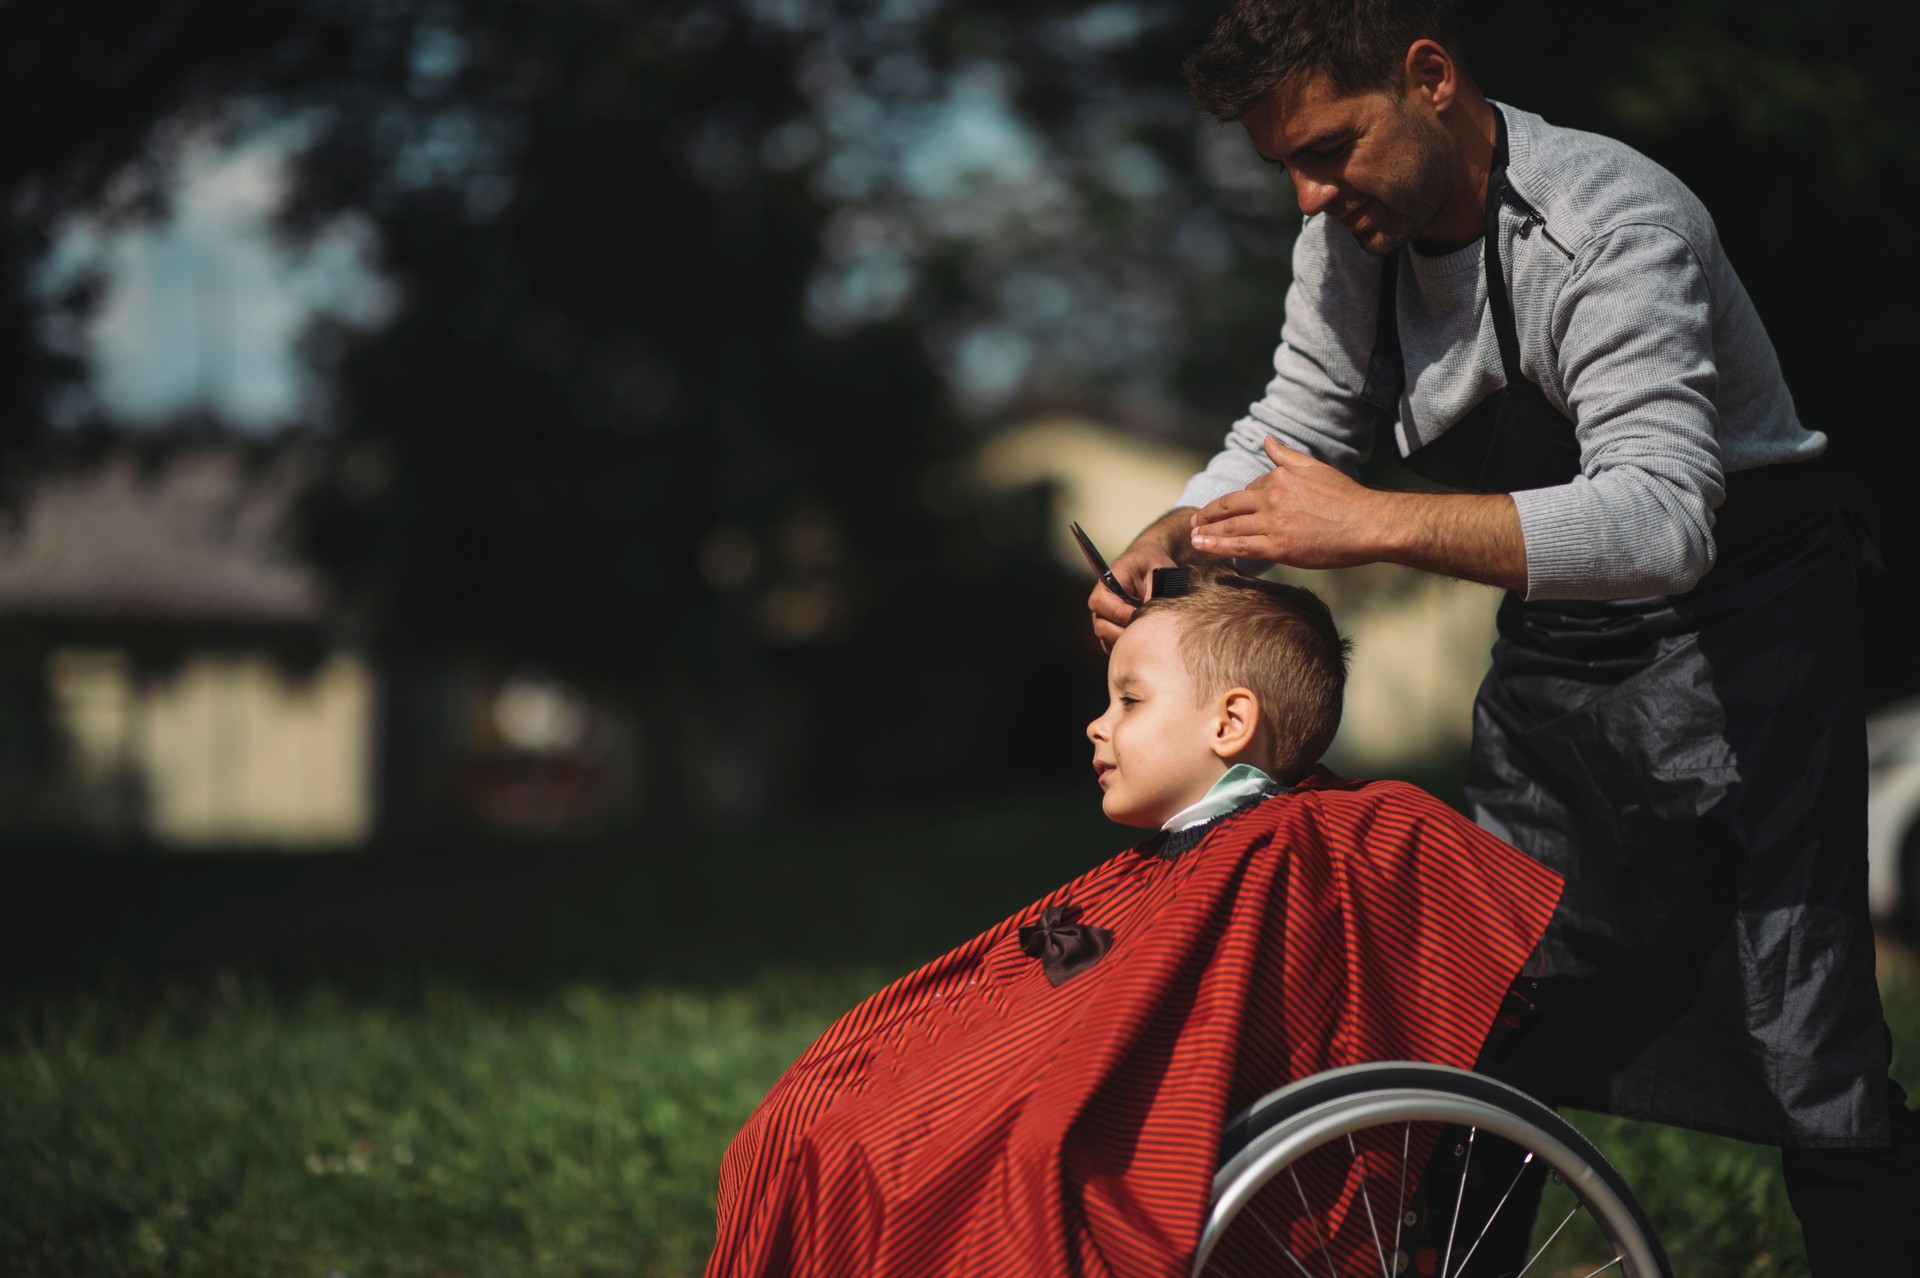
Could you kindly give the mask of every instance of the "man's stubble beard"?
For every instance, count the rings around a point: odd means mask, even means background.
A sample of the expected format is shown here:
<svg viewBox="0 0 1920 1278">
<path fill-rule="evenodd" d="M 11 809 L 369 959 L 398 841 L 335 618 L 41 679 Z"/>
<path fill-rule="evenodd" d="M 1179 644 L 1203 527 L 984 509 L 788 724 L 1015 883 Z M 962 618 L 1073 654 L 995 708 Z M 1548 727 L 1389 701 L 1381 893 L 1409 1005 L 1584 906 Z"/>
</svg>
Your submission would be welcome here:
<svg viewBox="0 0 1920 1278">
<path fill-rule="evenodd" d="M 1421 236 L 1451 203 L 1464 177 L 1450 137 L 1436 126 L 1421 121 L 1407 131 L 1408 163 L 1395 177 L 1386 192 L 1374 198 L 1385 216 L 1374 227 L 1352 233 L 1363 251 L 1377 258 L 1390 256 Z"/>
</svg>

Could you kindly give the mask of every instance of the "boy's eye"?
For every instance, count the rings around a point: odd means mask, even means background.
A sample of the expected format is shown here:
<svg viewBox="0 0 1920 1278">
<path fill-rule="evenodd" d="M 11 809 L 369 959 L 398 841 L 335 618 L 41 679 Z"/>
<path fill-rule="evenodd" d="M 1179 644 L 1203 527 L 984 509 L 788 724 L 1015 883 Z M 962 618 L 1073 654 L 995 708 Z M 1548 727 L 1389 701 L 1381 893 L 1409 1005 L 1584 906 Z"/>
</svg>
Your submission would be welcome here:
<svg viewBox="0 0 1920 1278">
<path fill-rule="evenodd" d="M 1118 699 L 1119 703 L 1123 706 L 1131 706 L 1138 703 L 1139 698 L 1135 696 L 1122 694 Z"/>
</svg>

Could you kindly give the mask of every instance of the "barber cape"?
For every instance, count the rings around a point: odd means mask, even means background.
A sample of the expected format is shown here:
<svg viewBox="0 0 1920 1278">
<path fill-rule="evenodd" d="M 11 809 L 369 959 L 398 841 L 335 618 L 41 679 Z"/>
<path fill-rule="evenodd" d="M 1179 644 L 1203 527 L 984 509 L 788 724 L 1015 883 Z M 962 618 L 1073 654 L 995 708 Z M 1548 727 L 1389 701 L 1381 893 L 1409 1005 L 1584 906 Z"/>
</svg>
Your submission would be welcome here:
<svg viewBox="0 0 1920 1278">
<path fill-rule="evenodd" d="M 708 1278 L 977 1275 L 1183 1275 L 1197 1246 L 1224 1122 L 1267 1091 L 1319 1071 L 1383 1058 L 1472 1066 L 1509 988 L 1542 934 L 1560 892 L 1559 877 L 1414 787 L 1394 782 L 1354 783 L 1319 770 L 1289 792 L 1250 803 L 1193 829 L 1161 832 L 868 998 L 842 1017 L 785 1072 L 733 1141 L 721 1166 L 717 1239 Z M 1077 956 L 1065 976 L 1046 959 L 1063 946 Z"/>
</svg>

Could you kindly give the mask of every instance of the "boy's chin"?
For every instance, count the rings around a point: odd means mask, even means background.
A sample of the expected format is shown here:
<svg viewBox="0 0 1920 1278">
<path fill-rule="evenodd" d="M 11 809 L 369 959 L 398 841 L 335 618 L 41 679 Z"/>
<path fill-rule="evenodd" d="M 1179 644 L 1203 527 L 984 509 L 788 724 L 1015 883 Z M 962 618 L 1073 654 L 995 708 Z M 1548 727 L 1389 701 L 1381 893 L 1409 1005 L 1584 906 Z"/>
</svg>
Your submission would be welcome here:
<svg viewBox="0 0 1920 1278">
<path fill-rule="evenodd" d="M 1161 814 L 1129 809 L 1112 794 L 1103 795 L 1102 809 L 1105 816 L 1113 822 L 1127 826 L 1144 829 L 1160 829 L 1172 813 Z"/>
</svg>

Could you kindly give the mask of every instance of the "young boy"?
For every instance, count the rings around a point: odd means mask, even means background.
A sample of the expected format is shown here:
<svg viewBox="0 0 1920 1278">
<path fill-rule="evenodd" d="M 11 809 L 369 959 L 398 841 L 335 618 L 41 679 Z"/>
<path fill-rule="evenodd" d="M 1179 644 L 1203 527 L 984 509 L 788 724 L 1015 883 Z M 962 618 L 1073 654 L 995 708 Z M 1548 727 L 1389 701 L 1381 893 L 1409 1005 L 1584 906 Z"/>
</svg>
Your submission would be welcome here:
<svg viewBox="0 0 1920 1278">
<path fill-rule="evenodd" d="M 1274 793 L 1301 780 L 1330 744 L 1340 721 L 1348 649 L 1324 604 L 1309 591 L 1227 573 L 1201 573 L 1194 585 L 1180 595 L 1149 601 L 1109 655 L 1109 710 L 1088 726 L 1106 816 L 1122 824 L 1155 828 L 1199 823 L 1184 810 L 1218 786 L 1230 787 L 1235 797 Z M 1204 806 L 1211 815 L 1226 811 L 1218 799 Z"/>
<path fill-rule="evenodd" d="M 708 1278 L 766 1275 L 1184 1274 L 1198 1238 L 1224 1120 L 1267 1091 L 1312 1073 L 1365 1060 L 1406 1059 L 1469 1067 L 1559 896 L 1558 878 L 1409 785 L 1345 782 L 1313 766 L 1337 729 L 1347 650 L 1326 608 L 1310 591 L 1198 568 L 1189 593 L 1151 600 L 1113 646 L 1109 707 L 1087 730 L 1107 816 L 1156 833 L 985 933 L 871 996 L 835 1023 L 779 1080 L 733 1142 L 721 1169 L 718 1235 Z"/>
</svg>

